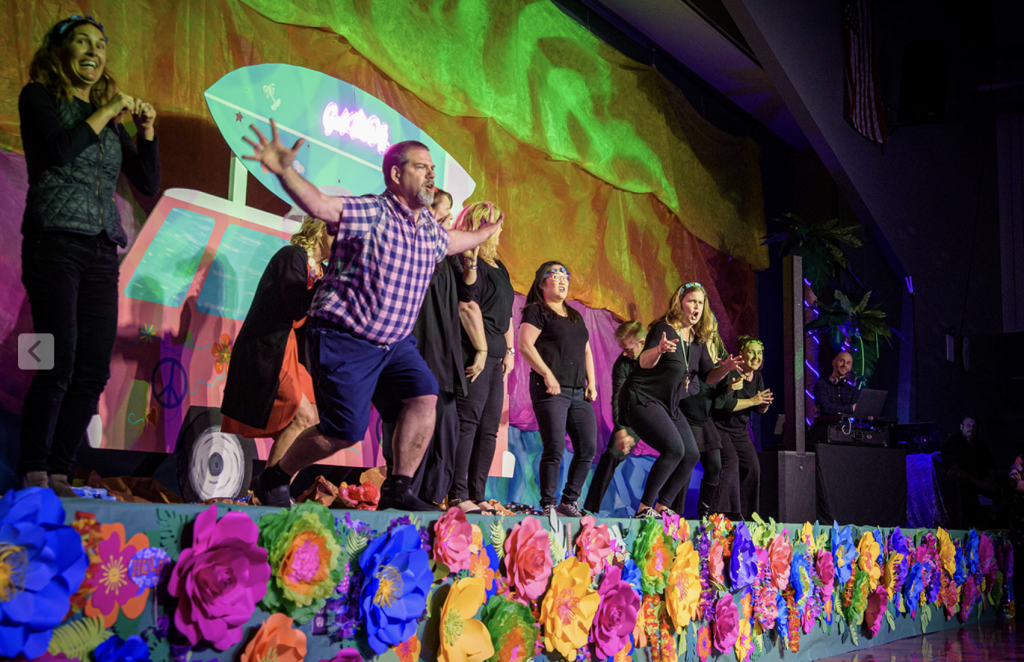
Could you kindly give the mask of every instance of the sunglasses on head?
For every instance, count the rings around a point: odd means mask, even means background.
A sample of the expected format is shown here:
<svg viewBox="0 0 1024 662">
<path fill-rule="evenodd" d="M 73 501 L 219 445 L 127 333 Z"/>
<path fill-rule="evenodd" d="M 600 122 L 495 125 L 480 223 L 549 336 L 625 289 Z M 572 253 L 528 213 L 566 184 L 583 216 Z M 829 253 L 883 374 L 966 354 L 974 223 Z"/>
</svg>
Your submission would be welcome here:
<svg viewBox="0 0 1024 662">
<path fill-rule="evenodd" d="M 99 29 L 104 35 L 106 41 L 105 30 L 103 24 L 90 15 L 75 14 L 57 24 L 51 32 L 50 41 L 51 44 L 59 43 L 69 29 L 74 25 L 85 22 L 93 25 Z"/>
<path fill-rule="evenodd" d="M 563 278 L 568 281 L 572 280 L 571 279 L 571 274 L 563 267 L 555 267 L 547 271 L 544 276 L 545 279 L 550 278 Z"/>
<path fill-rule="evenodd" d="M 702 285 L 698 282 L 688 282 L 681 287 L 685 291 L 693 288 L 697 288 L 704 289 Z"/>
</svg>

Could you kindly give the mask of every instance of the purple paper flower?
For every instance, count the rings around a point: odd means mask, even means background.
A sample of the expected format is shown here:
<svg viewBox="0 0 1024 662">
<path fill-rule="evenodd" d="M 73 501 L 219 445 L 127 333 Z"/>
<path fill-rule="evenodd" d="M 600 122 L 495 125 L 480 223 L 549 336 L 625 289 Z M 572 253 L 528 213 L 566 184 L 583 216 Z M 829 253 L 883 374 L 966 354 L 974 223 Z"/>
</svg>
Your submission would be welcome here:
<svg viewBox="0 0 1024 662">
<path fill-rule="evenodd" d="M 597 655 L 600 660 L 612 657 L 625 646 L 634 629 L 641 602 L 639 594 L 626 582 L 622 580 L 621 570 L 617 567 L 612 566 L 606 572 L 599 589 L 600 603 L 591 628 L 591 640 L 595 642 Z"/>
<path fill-rule="evenodd" d="M 744 522 L 739 522 L 735 528 L 735 534 L 730 564 L 730 576 L 733 590 L 737 591 L 753 584 L 758 575 L 757 558 L 757 551 L 753 543 L 751 535 Z"/>
<path fill-rule="evenodd" d="M 174 617 L 175 626 L 195 646 L 201 639 L 211 642 L 216 649 L 225 650 L 241 641 L 244 627 L 250 619 L 258 602 L 265 596 L 271 571 L 267 561 L 267 550 L 256 545 L 259 534 L 257 526 L 249 516 L 239 511 L 231 511 L 217 521 L 217 506 L 213 505 L 198 515 L 194 523 L 193 546 L 182 551 L 169 580 L 169 592 L 180 599 Z"/>
</svg>

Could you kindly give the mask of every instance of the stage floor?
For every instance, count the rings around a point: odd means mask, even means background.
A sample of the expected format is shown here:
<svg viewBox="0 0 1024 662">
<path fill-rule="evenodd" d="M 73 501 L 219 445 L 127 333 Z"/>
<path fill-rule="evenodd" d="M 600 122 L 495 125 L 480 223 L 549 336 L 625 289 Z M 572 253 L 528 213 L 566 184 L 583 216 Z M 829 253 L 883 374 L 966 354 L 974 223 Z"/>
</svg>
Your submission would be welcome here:
<svg viewBox="0 0 1024 662">
<path fill-rule="evenodd" d="M 1024 635 L 1012 621 L 1001 620 L 997 622 L 987 622 L 900 640 L 869 649 L 856 651 L 850 653 L 820 658 L 820 662 L 867 662 L 895 660 L 908 662 L 1024 662 Z"/>
</svg>

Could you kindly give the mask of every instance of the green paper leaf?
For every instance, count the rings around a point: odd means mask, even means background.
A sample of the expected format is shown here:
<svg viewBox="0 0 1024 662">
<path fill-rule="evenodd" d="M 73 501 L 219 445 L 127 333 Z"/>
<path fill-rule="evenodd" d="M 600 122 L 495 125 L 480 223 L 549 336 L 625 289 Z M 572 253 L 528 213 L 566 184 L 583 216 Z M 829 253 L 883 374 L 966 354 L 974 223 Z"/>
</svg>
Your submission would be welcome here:
<svg viewBox="0 0 1024 662">
<path fill-rule="evenodd" d="M 931 619 L 932 615 L 931 609 L 930 605 L 926 605 L 921 608 L 920 615 L 921 629 L 922 633 L 926 633 L 928 625 Z"/>
<path fill-rule="evenodd" d="M 180 555 L 182 548 L 182 536 L 185 525 L 190 521 L 190 516 L 168 509 L 157 509 L 157 515 L 159 535 L 155 540 L 152 536 L 149 540 L 154 541 L 167 552 L 171 559 L 176 561 Z"/>
<path fill-rule="evenodd" d="M 504 514 L 496 521 L 491 523 L 490 528 L 490 537 L 492 545 L 495 548 L 499 561 L 503 559 L 505 555 L 504 545 L 507 535 L 504 526 Z"/>
<path fill-rule="evenodd" d="M 112 629 L 115 634 L 126 640 L 130 637 L 138 634 L 142 618 L 130 619 L 122 612 L 120 612 L 117 619 L 114 624 Z"/>
<path fill-rule="evenodd" d="M 859 646 L 859 640 L 856 627 L 850 627 L 849 632 L 851 641 L 854 646 Z"/>
<path fill-rule="evenodd" d="M 451 572 L 447 565 L 441 562 L 436 562 L 438 563 L 431 562 L 433 570 L 434 581 L 443 581 Z"/>
<path fill-rule="evenodd" d="M 885 613 L 886 619 L 888 623 L 891 632 L 896 629 L 896 625 L 893 613 L 887 609 Z"/>
<path fill-rule="evenodd" d="M 349 556 L 351 561 L 357 562 L 360 554 L 367 545 L 368 541 L 367 537 L 359 533 L 352 529 L 348 533 L 345 549 Z"/>
<path fill-rule="evenodd" d="M 54 630 L 47 651 L 54 655 L 63 653 L 69 658 L 86 659 L 96 647 L 108 639 L 113 634 L 104 628 L 102 616 L 74 620 L 66 623 Z"/>
<path fill-rule="evenodd" d="M 838 626 L 838 629 L 841 635 L 846 631 L 846 623 L 844 618 L 838 617 L 835 620 Z"/>
</svg>

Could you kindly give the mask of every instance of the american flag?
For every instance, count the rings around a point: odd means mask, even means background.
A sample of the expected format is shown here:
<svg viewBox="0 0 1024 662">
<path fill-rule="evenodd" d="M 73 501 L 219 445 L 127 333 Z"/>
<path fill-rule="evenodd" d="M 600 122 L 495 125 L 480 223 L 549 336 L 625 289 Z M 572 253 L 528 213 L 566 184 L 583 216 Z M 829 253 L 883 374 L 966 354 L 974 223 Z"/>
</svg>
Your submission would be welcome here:
<svg viewBox="0 0 1024 662">
<path fill-rule="evenodd" d="M 877 69 L 875 64 L 872 25 L 871 0 L 843 0 L 843 33 L 845 64 L 845 90 L 844 107 L 845 119 L 861 134 L 875 143 L 884 144 L 887 138 L 887 133 L 879 90 Z"/>
</svg>

